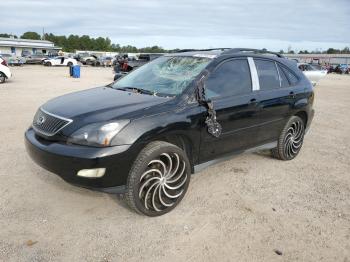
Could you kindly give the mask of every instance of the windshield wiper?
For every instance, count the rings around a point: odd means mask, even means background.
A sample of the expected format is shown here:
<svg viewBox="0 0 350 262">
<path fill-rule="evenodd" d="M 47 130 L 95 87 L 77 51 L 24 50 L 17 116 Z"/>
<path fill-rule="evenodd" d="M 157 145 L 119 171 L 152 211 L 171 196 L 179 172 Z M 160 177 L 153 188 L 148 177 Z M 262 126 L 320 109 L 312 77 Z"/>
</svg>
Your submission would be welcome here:
<svg viewBox="0 0 350 262">
<path fill-rule="evenodd" d="M 128 91 L 132 91 L 138 93 L 150 95 L 156 95 L 156 92 L 155 92 L 148 90 L 140 88 L 134 87 L 123 87 L 121 88 L 116 88 L 117 90 Z"/>
</svg>

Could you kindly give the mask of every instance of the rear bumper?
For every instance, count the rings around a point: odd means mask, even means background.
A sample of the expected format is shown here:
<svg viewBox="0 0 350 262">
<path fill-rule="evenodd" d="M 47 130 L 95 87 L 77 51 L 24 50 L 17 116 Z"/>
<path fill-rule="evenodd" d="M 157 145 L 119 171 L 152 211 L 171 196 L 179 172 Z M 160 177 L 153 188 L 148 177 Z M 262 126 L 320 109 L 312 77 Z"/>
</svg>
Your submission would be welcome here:
<svg viewBox="0 0 350 262">
<path fill-rule="evenodd" d="M 25 141 L 26 149 L 31 158 L 40 166 L 49 171 L 58 175 L 66 181 L 72 184 L 96 190 L 114 193 L 124 193 L 128 174 L 133 162 L 137 155 L 138 151 L 129 145 L 125 145 L 101 148 L 66 144 L 57 142 L 50 142 L 39 137 L 35 134 L 34 130 L 30 128 L 25 132 Z M 87 178 L 77 176 L 77 172 L 83 169 L 91 169 L 94 168 L 107 168 L 104 176 L 97 178 Z"/>
</svg>

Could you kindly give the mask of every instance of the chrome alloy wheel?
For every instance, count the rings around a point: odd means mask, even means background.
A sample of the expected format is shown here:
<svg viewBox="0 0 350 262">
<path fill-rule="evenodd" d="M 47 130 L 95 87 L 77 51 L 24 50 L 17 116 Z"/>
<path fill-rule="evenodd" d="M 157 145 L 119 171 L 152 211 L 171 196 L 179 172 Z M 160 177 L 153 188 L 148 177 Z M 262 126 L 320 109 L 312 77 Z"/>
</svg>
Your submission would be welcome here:
<svg viewBox="0 0 350 262">
<path fill-rule="evenodd" d="M 140 180 L 138 195 L 141 202 L 145 209 L 152 211 L 160 212 L 174 205 L 178 199 L 184 192 L 188 174 L 186 171 L 186 162 L 176 153 L 162 153 L 158 158 L 149 162 L 145 171 L 141 176 L 139 182 Z"/>
<path fill-rule="evenodd" d="M 294 158 L 298 153 L 302 145 L 304 136 L 304 125 L 302 121 L 298 120 L 297 120 L 291 124 L 287 131 L 287 133 L 284 140 L 284 151 L 285 155 L 289 158 Z"/>
</svg>

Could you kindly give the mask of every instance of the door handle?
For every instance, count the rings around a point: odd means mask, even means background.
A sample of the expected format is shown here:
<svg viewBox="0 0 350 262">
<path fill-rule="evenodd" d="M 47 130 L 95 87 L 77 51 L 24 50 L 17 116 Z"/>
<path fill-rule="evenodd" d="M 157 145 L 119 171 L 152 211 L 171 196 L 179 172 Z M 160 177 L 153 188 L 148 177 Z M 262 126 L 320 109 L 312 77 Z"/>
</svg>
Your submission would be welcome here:
<svg viewBox="0 0 350 262">
<path fill-rule="evenodd" d="M 255 105 L 259 102 L 255 99 L 257 98 L 253 98 L 249 100 L 249 105 Z"/>
<path fill-rule="evenodd" d="M 257 102 L 256 98 L 252 98 L 251 100 L 250 98 L 250 104 L 252 104 L 257 103 Z"/>
</svg>

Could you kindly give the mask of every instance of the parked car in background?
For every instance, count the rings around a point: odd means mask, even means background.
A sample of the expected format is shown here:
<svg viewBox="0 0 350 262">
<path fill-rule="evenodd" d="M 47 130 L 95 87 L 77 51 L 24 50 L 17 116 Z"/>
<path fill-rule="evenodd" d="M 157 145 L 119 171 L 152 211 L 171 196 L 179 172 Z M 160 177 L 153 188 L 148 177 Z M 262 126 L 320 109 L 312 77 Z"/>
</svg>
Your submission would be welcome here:
<svg viewBox="0 0 350 262">
<path fill-rule="evenodd" d="M 48 56 L 40 53 L 36 53 L 38 54 L 30 54 L 30 55 L 25 57 L 26 59 L 26 64 L 43 64 L 43 61 L 48 58 Z"/>
<path fill-rule="evenodd" d="M 63 56 L 57 56 L 59 57 L 55 57 L 43 60 L 43 64 L 46 66 L 70 66 L 77 65 L 77 61 L 76 59 Z"/>
<path fill-rule="evenodd" d="M 84 65 L 93 65 L 97 60 L 97 56 L 93 55 L 88 55 L 90 56 L 84 56 L 80 57 L 80 60 L 79 61 Z"/>
<path fill-rule="evenodd" d="M 335 72 L 339 74 L 348 74 L 349 72 L 349 66 L 346 64 L 340 64 L 335 68 Z"/>
<path fill-rule="evenodd" d="M 31 55 L 32 53 L 28 50 L 22 50 L 21 55 L 22 57 L 26 57 Z"/>
<path fill-rule="evenodd" d="M 246 150 L 270 149 L 273 157 L 282 160 L 293 160 L 302 148 L 304 136 L 312 121 L 314 113 L 313 106 L 314 96 L 313 87 L 310 82 L 294 63 L 279 54 L 259 50 L 235 48 L 231 49 L 201 50 L 165 55 L 154 60 L 131 72 L 112 84 L 69 94 L 52 99 L 38 108 L 31 126 L 25 133 L 26 148 L 32 159 L 44 168 L 56 174 L 72 184 L 111 193 L 124 193 L 126 201 L 132 209 L 141 214 L 149 216 L 159 216 L 171 211 L 180 203 L 189 187 L 191 175 L 196 169 Z"/>
<path fill-rule="evenodd" d="M 11 78 L 12 74 L 10 68 L 9 68 L 7 63 L 4 59 L 0 57 L 0 84 L 4 83 L 7 79 Z"/>
<path fill-rule="evenodd" d="M 305 75 L 311 82 L 314 85 L 316 85 L 319 80 L 326 76 L 328 72 L 326 69 L 318 68 L 311 64 L 304 63 L 300 63 L 299 62 L 298 67 Z"/>
<path fill-rule="evenodd" d="M 79 62 L 82 62 L 80 61 L 83 57 L 87 57 L 90 56 L 89 53 L 79 53 L 77 54 L 76 54 L 72 57 L 75 59 Z"/>
<path fill-rule="evenodd" d="M 127 62 L 131 70 L 129 71 L 136 69 L 136 68 L 141 66 L 161 56 L 163 56 L 163 54 L 140 54 L 137 60 L 132 60 Z"/>
<path fill-rule="evenodd" d="M 110 56 L 101 56 L 99 57 L 94 61 L 92 63 L 93 66 L 98 66 L 111 67 L 115 58 L 114 58 Z"/>
<path fill-rule="evenodd" d="M 13 54 L 0 54 L 0 58 L 1 57 L 6 61 L 9 66 L 20 66 L 24 64 L 26 60 L 25 59 L 24 57 L 20 57 Z"/>
<path fill-rule="evenodd" d="M 130 59 L 126 57 L 120 57 L 116 58 L 117 62 L 114 67 L 114 71 L 115 75 L 114 76 L 114 80 L 116 80 L 122 76 L 123 75 L 147 63 L 159 57 L 165 55 L 163 54 L 140 54 L 137 59 Z"/>
</svg>

